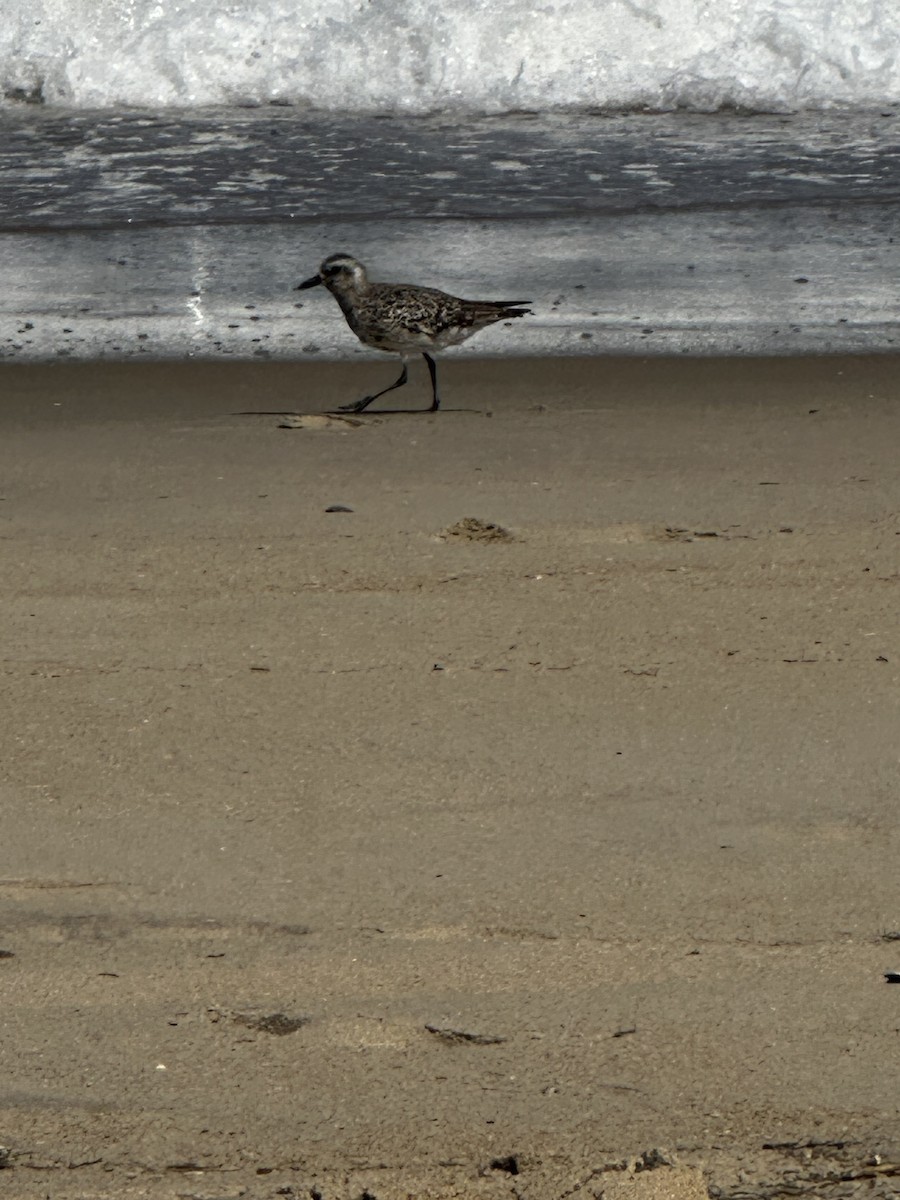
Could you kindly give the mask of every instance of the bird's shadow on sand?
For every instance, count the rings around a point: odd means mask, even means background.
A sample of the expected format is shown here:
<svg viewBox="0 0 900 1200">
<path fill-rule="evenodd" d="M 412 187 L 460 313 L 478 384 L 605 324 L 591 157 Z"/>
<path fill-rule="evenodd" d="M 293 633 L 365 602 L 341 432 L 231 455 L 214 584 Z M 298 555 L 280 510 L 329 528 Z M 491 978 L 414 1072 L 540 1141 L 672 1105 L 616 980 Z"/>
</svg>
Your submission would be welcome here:
<svg viewBox="0 0 900 1200">
<path fill-rule="evenodd" d="M 439 410 L 433 410 L 429 408 L 391 408 L 383 409 L 369 408 L 356 412 L 351 409 L 340 409 L 324 410 L 324 415 L 343 417 L 353 417 L 364 418 L 368 416 L 405 415 L 436 415 L 440 413 L 469 413 L 482 414 L 485 410 L 465 407 L 451 407 L 442 405 Z"/>
<path fill-rule="evenodd" d="M 432 409 L 405 408 L 367 409 L 358 413 L 337 409 L 323 410 L 302 413 L 291 410 L 244 410 L 229 414 L 233 416 L 251 417 L 274 416 L 283 418 L 283 427 L 301 427 L 305 421 L 352 425 L 359 426 L 365 424 L 368 417 L 377 418 L 392 416 L 410 415 L 415 416 L 436 415 Z M 457 413 L 484 416 L 493 414 L 487 410 L 469 407 L 458 406 L 456 407 L 443 407 L 438 411 L 443 414 Z"/>
</svg>

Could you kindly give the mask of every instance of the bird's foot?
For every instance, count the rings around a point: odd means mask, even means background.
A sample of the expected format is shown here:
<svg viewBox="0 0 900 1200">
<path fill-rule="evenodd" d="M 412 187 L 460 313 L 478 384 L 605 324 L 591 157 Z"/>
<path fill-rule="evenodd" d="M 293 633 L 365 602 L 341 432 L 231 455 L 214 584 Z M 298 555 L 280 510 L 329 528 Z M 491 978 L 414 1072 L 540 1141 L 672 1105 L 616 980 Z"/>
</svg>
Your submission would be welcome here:
<svg viewBox="0 0 900 1200">
<path fill-rule="evenodd" d="M 351 412 L 355 413 L 362 412 L 375 397 L 365 397 L 360 400 L 338 407 L 337 412 Z"/>
</svg>

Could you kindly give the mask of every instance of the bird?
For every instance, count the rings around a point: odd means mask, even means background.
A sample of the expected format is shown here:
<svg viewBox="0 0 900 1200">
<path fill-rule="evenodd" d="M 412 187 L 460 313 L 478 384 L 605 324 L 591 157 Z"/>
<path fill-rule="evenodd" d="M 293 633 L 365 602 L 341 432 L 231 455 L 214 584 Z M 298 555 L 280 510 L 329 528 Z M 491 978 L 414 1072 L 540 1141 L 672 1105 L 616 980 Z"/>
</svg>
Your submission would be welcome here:
<svg viewBox="0 0 900 1200">
<path fill-rule="evenodd" d="M 435 361 L 431 353 L 462 342 L 485 327 L 502 320 L 532 315 L 528 300 L 500 301 L 465 300 L 436 289 L 409 284 L 370 281 L 365 266 L 349 254 L 335 253 L 324 259 L 317 274 L 298 285 L 295 290 L 305 290 L 323 284 L 337 300 L 350 327 L 362 343 L 375 349 L 401 355 L 403 369 L 396 381 L 380 391 L 342 407 L 339 411 L 360 413 L 382 395 L 406 384 L 408 377 L 408 358 L 420 352 L 428 365 L 432 387 L 432 402 L 428 412 L 435 412 L 440 408 Z"/>
</svg>

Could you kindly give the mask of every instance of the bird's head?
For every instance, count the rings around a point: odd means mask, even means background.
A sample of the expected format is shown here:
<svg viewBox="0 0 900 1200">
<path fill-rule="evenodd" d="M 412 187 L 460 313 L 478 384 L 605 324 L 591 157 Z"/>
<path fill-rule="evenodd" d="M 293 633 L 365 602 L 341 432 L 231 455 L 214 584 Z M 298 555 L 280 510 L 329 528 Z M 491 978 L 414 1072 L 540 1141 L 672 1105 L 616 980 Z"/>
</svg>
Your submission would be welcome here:
<svg viewBox="0 0 900 1200">
<path fill-rule="evenodd" d="M 338 293 L 359 290 L 365 287 L 367 278 L 364 266 L 351 256 L 344 253 L 336 253 L 323 260 L 318 274 L 300 284 L 295 290 L 303 290 L 323 284 L 331 291 Z"/>
</svg>

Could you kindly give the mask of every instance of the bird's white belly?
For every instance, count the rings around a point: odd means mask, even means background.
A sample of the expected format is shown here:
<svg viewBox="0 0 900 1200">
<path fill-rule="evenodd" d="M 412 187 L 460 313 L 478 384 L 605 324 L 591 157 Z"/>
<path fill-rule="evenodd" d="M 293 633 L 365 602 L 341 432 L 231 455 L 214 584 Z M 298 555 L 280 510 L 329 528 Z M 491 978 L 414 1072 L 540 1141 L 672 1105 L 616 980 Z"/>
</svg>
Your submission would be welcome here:
<svg viewBox="0 0 900 1200">
<path fill-rule="evenodd" d="M 366 344 L 386 352 L 403 353 L 418 351 L 440 350 L 452 345 L 459 344 L 472 334 L 472 329 L 449 328 L 433 336 L 424 332 L 405 331 L 394 329 L 389 331 L 381 330 L 357 329 L 357 336 Z"/>
</svg>

